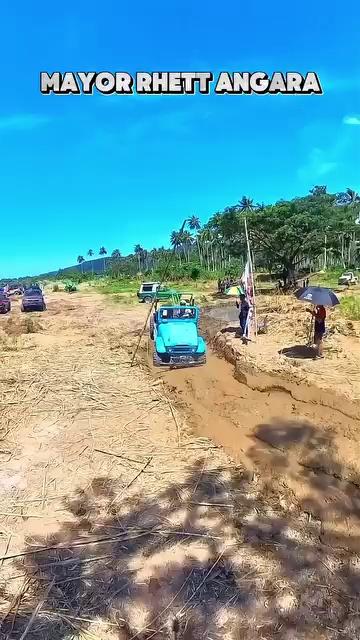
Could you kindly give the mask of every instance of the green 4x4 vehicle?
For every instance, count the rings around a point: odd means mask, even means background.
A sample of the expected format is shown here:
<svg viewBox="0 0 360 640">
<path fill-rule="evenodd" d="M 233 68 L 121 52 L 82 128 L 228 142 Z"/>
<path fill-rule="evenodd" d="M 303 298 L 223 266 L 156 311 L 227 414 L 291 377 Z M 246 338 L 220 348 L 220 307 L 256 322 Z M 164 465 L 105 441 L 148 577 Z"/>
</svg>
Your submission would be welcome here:
<svg viewBox="0 0 360 640">
<path fill-rule="evenodd" d="M 180 295 L 176 291 L 165 286 L 161 286 L 159 282 L 145 282 L 142 283 L 138 292 L 137 291 L 137 296 L 140 302 L 151 303 L 154 299 L 161 300 L 169 300 L 176 296 Z"/>
</svg>

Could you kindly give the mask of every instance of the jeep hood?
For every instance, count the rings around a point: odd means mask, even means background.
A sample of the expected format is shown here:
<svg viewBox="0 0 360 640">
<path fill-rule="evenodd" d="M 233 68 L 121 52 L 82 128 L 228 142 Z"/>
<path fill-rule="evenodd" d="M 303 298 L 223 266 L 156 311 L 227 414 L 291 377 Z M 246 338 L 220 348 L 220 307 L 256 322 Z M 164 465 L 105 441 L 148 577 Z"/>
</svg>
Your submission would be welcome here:
<svg viewBox="0 0 360 640">
<path fill-rule="evenodd" d="M 166 323 L 161 323 L 159 327 L 158 335 L 162 337 L 165 347 L 181 346 L 183 345 L 197 347 L 198 343 L 198 339 L 197 326 L 195 322 L 189 321 L 184 322 L 178 321 L 169 321 Z"/>
</svg>

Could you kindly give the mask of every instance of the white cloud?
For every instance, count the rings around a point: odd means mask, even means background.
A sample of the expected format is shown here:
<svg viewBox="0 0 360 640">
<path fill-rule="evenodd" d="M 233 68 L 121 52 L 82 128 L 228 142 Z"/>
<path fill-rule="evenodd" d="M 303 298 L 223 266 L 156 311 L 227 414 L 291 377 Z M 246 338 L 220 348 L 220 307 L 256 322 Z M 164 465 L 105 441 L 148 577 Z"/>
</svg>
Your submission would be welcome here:
<svg viewBox="0 0 360 640">
<path fill-rule="evenodd" d="M 335 161 L 330 159 L 328 154 L 319 148 L 313 148 L 309 154 L 307 163 L 299 169 L 298 176 L 302 179 L 310 179 L 314 180 L 322 177 L 330 173 L 336 169 L 339 164 Z"/>
<path fill-rule="evenodd" d="M 0 131 L 20 131 L 31 130 L 43 125 L 49 122 L 49 118 L 32 114 L 17 114 L 19 115 L 0 116 Z"/>
<path fill-rule="evenodd" d="M 360 116 L 345 116 L 343 119 L 343 124 L 357 126 L 355 125 L 360 125 Z"/>
</svg>

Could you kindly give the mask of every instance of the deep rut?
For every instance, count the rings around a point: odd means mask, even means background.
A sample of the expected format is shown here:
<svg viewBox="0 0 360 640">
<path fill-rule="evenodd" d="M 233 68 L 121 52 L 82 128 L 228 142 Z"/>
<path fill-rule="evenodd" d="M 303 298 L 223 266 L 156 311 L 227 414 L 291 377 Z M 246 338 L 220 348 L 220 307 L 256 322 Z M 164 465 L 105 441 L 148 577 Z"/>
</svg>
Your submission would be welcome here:
<svg viewBox="0 0 360 640">
<path fill-rule="evenodd" d="M 323 521 L 332 522 L 339 507 L 349 502 L 349 518 L 354 519 L 352 526 L 360 529 L 360 489 L 360 422 L 351 415 L 351 407 L 347 407 L 348 416 L 343 413 L 343 406 L 339 398 L 339 409 L 335 408 L 337 400 L 333 396 L 329 407 L 322 394 L 312 387 L 295 384 L 293 390 L 289 382 L 256 373 L 254 380 L 248 372 L 239 376 L 239 363 L 234 377 L 234 366 L 210 352 L 207 365 L 203 367 L 154 371 L 155 375 L 162 377 L 183 409 L 191 426 L 199 435 L 208 437 L 221 446 L 240 464 L 268 479 L 275 491 L 284 485 L 294 493 L 301 506 Z"/>
</svg>

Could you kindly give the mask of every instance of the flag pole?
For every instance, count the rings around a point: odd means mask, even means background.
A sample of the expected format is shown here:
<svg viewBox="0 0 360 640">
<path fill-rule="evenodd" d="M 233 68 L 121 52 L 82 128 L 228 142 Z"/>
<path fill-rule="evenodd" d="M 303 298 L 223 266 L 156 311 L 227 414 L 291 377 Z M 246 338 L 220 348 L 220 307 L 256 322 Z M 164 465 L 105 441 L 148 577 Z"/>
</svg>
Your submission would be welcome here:
<svg viewBox="0 0 360 640">
<path fill-rule="evenodd" d="M 254 283 L 253 266 L 251 253 L 250 246 L 246 217 L 244 217 L 244 223 L 246 240 L 248 256 L 251 278 L 251 283 L 253 295 L 254 322 L 255 324 L 255 337 L 257 337 L 257 316 L 256 311 L 255 288 Z"/>
</svg>

